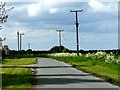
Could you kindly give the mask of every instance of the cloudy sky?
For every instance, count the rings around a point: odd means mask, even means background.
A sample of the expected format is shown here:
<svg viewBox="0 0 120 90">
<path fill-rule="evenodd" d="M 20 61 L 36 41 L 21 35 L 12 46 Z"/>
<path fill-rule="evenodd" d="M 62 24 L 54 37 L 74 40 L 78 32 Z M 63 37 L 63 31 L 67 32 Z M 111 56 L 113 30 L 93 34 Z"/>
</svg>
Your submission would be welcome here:
<svg viewBox="0 0 120 90">
<path fill-rule="evenodd" d="M 75 18 L 75 13 L 70 12 L 70 9 L 73 10 L 83 9 L 83 12 L 78 13 L 79 21 L 79 39 L 80 49 L 86 50 L 93 49 L 117 49 L 118 47 L 118 5 L 117 0 L 113 2 L 113 0 L 109 1 L 103 2 L 99 0 L 89 0 L 81 2 L 73 0 L 69 1 L 70 2 L 64 0 L 64 1 L 60 0 L 57 2 L 54 0 L 40 0 L 36 2 L 35 1 L 27 2 L 20 2 L 22 1 L 16 2 L 7 2 L 6 6 L 6 10 L 14 6 L 14 9 L 13 9 L 8 12 L 9 16 L 7 23 L 5 23 L 4 22 L 2 32 L 1 30 L 2 37 L 6 37 L 6 39 L 3 43 L 3 45 L 8 45 L 10 49 L 18 50 L 17 49 L 17 31 L 26 34 L 22 36 L 22 49 L 28 49 L 28 43 L 30 43 L 33 50 L 49 50 L 50 48 L 54 46 L 59 45 L 58 38 L 58 32 L 56 32 L 56 30 L 63 29 L 62 36 L 62 45 L 63 45 L 68 48 L 74 50 L 76 49 L 76 39 Z"/>
</svg>

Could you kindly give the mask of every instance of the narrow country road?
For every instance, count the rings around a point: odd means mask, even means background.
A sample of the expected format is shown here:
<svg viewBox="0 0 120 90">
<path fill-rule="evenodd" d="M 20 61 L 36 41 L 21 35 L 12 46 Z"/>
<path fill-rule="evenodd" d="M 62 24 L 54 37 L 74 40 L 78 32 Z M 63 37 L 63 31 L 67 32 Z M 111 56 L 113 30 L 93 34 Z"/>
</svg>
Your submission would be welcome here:
<svg viewBox="0 0 120 90">
<path fill-rule="evenodd" d="M 36 74 L 34 78 L 36 79 L 36 83 L 33 85 L 32 89 L 35 90 L 38 88 L 38 90 L 41 88 L 112 88 L 112 90 L 116 90 L 118 89 L 118 86 L 113 85 L 109 83 L 108 83 L 101 79 L 93 76 L 87 73 L 85 73 L 74 68 L 73 68 L 69 65 L 65 63 L 57 61 L 58 60 L 55 60 L 47 58 L 38 58 L 38 63 L 35 65 L 40 66 L 44 68 L 40 68 L 36 69 Z M 117 89 L 115 89 L 116 87 Z"/>
</svg>

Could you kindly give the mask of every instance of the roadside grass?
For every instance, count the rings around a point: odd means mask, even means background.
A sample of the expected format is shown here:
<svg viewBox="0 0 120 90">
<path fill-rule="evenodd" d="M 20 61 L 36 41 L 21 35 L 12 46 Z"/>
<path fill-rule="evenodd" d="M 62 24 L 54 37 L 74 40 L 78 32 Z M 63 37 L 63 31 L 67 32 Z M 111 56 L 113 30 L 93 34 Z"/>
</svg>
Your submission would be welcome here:
<svg viewBox="0 0 120 90">
<path fill-rule="evenodd" d="M 104 79 L 105 80 L 109 82 L 117 85 L 120 86 L 120 79 L 118 78 L 119 76 L 119 71 L 118 67 L 120 64 L 112 63 L 107 63 L 102 60 L 92 60 L 88 58 L 83 55 L 82 55 L 78 57 L 61 57 L 49 56 L 49 57 L 57 60 L 62 61 L 66 63 L 70 64 L 74 67 L 78 69 L 91 74 Z"/>
<path fill-rule="evenodd" d="M 31 88 L 31 82 L 33 77 L 30 75 L 32 75 L 32 71 L 30 69 L 26 68 L 2 68 L 2 90 L 7 90 L 11 88 L 14 89 L 14 88 L 18 88 L 24 90 L 28 89 L 26 88 Z M 3 65 L 25 65 L 34 64 L 38 61 L 34 58 L 23 58 L 19 59 L 5 59 L 2 64 Z"/>
<path fill-rule="evenodd" d="M 36 63 L 36 59 L 34 58 L 21 58 L 19 59 L 6 59 L 1 63 L 4 65 L 24 65 L 35 64 Z"/>
</svg>

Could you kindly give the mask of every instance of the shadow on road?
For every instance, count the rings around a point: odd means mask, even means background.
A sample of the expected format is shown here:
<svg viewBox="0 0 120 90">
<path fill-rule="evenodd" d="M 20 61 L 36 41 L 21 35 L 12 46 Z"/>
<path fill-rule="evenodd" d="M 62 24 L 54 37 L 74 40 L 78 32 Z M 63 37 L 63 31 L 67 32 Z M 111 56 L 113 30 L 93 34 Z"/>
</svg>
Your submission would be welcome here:
<svg viewBox="0 0 120 90">
<path fill-rule="evenodd" d="M 71 68 L 73 66 L 33 66 L 36 68 Z"/>
<path fill-rule="evenodd" d="M 46 85 L 55 84 L 53 85 L 57 84 L 61 84 L 66 85 L 64 84 L 78 83 L 84 83 L 91 82 L 89 83 L 100 82 L 106 82 L 102 80 L 86 79 L 82 79 L 70 78 L 52 78 L 54 77 L 50 78 L 40 78 L 36 77 L 38 78 L 34 78 L 37 79 L 37 85 Z"/>
<path fill-rule="evenodd" d="M 41 74 L 43 75 L 39 74 L 41 75 L 32 75 L 35 76 L 90 76 L 90 74 Z"/>
</svg>

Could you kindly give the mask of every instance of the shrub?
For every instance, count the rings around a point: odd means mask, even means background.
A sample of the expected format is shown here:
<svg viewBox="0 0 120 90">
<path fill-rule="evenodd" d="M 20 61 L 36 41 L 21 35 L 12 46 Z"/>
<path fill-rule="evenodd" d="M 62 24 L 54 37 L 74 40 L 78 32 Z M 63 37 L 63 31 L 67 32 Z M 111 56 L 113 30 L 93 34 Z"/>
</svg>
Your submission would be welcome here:
<svg viewBox="0 0 120 90">
<path fill-rule="evenodd" d="M 65 53 L 68 52 L 70 51 L 66 48 L 65 48 L 61 51 Z"/>
<path fill-rule="evenodd" d="M 65 52 L 70 51 L 68 49 L 63 46 L 55 46 L 49 50 L 51 51 L 49 52 L 54 53 Z"/>
</svg>

